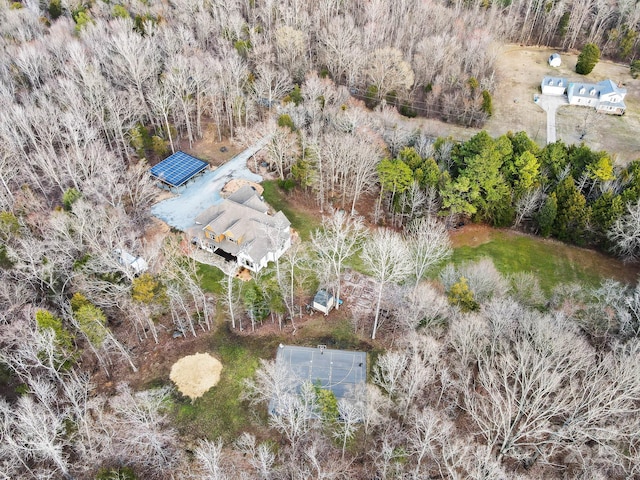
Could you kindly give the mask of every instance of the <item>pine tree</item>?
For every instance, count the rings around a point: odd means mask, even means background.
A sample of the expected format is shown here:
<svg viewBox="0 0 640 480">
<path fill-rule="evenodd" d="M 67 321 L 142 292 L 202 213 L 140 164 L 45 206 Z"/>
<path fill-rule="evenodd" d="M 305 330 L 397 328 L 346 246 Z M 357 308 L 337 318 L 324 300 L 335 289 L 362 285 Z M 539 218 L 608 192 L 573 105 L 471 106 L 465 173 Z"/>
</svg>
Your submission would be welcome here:
<svg viewBox="0 0 640 480">
<path fill-rule="evenodd" d="M 585 75 L 591 73 L 600 58 L 600 51 L 597 45 L 591 43 L 587 43 L 584 47 L 578 58 L 576 66 L 576 72 L 580 74 Z"/>
</svg>

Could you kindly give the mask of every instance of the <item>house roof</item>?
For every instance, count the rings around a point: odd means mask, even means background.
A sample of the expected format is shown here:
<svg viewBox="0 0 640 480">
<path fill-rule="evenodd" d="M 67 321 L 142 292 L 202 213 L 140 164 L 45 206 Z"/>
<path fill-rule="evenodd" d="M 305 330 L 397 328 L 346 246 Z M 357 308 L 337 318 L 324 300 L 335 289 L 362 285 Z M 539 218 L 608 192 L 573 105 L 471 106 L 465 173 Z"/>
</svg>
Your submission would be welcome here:
<svg viewBox="0 0 640 480">
<path fill-rule="evenodd" d="M 573 82 L 569 84 L 567 91 L 568 95 L 572 96 L 588 98 L 599 98 L 601 89 L 600 85 L 596 84 L 586 83 L 577 83 Z"/>
<path fill-rule="evenodd" d="M 250 186 L 245 186 L 226 199 L 222 203 L 209 208 L 196 217 L 197 233 L 202 236 L 205 229 L 217 236 L 225 236 L 219 241 L 215 242 L 217 247 L 235 256 L 241 253 L 249 257 L 254 261 L 258 261 L 266 256 L 268 252 L 277 250 L 276 242 L 289 235 L 290 222 L 281 211 L 272 216 L 267 214 L 268 207 Z"/>
<path fill-rule="evenodd" d="M 119 264 L 132 268 L 135 272 L 140 273 L 145 271 L 148 269 L 148 265 L 146 261 L 141 257 L 136 257 L 124 250 L 117 248 L 113 251 L 118 258 Z"/>
<path fill-rule="evenodd" d="M 611 93 L 617 93 L 624 97 L 628 91 L 625 88 L 618 87 L 612 80 L 608 79 L 598 83 L 601 89 L 601 95 Z"/>
<path fill-rule="evenodd" d="M 559 77 L 545 76 L 542 81 L 542 85 L 545 86 L 554 86 L 565 87 L 567 86 L 567 82 L 566 78 Z"/>
<path fill-rule="evenodd" d="M 608 79 L 595 84 L 591 83 L 579 83 L 573 82 L 569 84 L 567 91 L 569 97 L 591 98 L 595 98 L 599 100 L 599 106 L 612 106 L 626 108 L 623 99 L 626 94 L 626 89 L 618 87 L 612 80 Z M 611 94 L 618 94 L 620 97 L 620 101 L 614 102 L 607 98 L 600 100 L 603 95 L 608 95 Z"/>
<path fill-rule="evenodd" d="M 268 207 L 257 194 L 254 188 L 249 185 L 245 185 L 229 196 L 227 199 L 236 203 L 246 206 L 263 213 L 267 213 Z"/>
</svg>

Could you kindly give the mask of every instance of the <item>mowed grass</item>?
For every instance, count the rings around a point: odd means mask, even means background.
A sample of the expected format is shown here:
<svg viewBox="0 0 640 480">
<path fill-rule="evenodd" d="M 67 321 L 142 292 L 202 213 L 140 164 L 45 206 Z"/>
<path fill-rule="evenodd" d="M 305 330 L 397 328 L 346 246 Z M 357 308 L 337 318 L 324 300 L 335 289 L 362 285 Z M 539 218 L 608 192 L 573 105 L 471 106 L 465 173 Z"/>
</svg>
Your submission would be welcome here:
<svg viewBox="0 0 640 480">
<path fill-rule="evenodd" d="M 224 277 L 224 273 L 218 268 L 211 265 L 199 263 L 197 272 L 200 277 L 200 285 L 205 291 L 216 294 L 220 294 L 224 291 L 221 282 Z"/>
<path fill-rule="evenodd" d="M 321 220 L 320 215 L 314 216 L 295 207 L 291 201 L 287 198 L 287 194 L 279 187 L 276 181 L 266 181 L 261 184 L 264 188 L 263 196 L 266 202 L 270 204 L 276 211 L 281 210 L 291 223 L 292 227 L 298 232 L 303 241 L 309 240 L 312 231 L 320 226 Z"/>
<path fill-rule="evenodd" d="M 212 338 L 209 352 L 220 360 L 223 366 L 220 382 L 195 401 L 181 396 L 175 400 L 173 407 L 173 416 L 180 432 L 190 438 L 203 438 L 214 439 L 221 438 L 226 442 L 233 442 L 240 433 L 247 430 L 251 424 L 259 426 L 266 421 L 266 406 L 258 408 L 252 407 L 242 399 L 245 379 L 252 378 L 260 362 L 260 358 L 273 358 L 281 340 L 278 336 L 256 337 L 239 336 L 229 331 L 226 325 L 221 325 Z"/>
<path fill-rule="evenodd" d="M 456 265 L 470 261 L 475 261 L 485 257 L 492 259 L 497 269 L 505 275 L 517 272 L 531 272 L 537 276 L 544 291 L 548 293 L 558 284 L 575 282 L 596 287 L 604 278 L 611 278 L 629 284 L 635 284 L 638 272 L 637 268 L 626 265 L 615 259 L 591 250 L 574 247 L 555 241 L 530 236 L 507 230 L 484 229 L 482 232 L 466 240 L 463 235 L 455 239 L 456 246 L 452 259 Z M 481 237 L 480 243 L 476 240 Z"/>
</svg>

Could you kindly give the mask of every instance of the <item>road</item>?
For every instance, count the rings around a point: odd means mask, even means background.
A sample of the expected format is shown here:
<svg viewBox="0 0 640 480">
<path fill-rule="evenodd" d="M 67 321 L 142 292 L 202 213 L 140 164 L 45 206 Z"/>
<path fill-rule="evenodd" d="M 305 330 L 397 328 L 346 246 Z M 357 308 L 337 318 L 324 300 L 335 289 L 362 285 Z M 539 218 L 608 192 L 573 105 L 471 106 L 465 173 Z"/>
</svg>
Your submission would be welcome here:
<svg viewBox="0 0 640 480">
<path fill-rule="evenodd" d="M 160 202 L 151 207 L 151 213 L 165 222 L 172 227 L 184 231 L 193 225 L 197 216 L 206 209 L 222 201 L 221 191 L 225 184 L 232 179 L 246 179 L 258 183 L 263 180 L 261 176 L 253 173 L 247 168 L 247 161 L 268 143 L 270 137 L 265 137 L 252 146 L 237 155 L 215 170 L 209 171 L 193 181 L 177 196 Z"/>
<path fill-rule="evenodd" d="M 557 141 L 556 122 L 556 113 L 559 108 L 564 105 L 568 105 L 568 101 L 566 95 L 559 96 L 538 94 L 534 96 L 534 102 L 547 113 L 547 144 L 553 143 Z"/>
</svg>

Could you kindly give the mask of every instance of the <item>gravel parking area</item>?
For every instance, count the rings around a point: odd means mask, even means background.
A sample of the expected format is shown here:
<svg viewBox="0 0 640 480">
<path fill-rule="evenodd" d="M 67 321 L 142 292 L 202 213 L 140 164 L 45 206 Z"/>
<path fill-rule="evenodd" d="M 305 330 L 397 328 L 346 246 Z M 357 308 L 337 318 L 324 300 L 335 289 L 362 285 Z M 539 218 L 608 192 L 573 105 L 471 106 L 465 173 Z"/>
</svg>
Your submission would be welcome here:
<svg viewBox="0 0 640 480">
<path fill-rule="evenodd" d="M 245 150 L 215 170 L 209 171 L 182 189 L 180 194 L 156 204 L 151 209 L 152 214 L 164 221 L 170 226 L 183 231 L 193 225 L 196 217 L 204 210 L 222 201 L 221 190 L 231 179 L 244 179 L 254 182 L 262 182 L 262 177 L 251 172 L 247 167 L 247 161 L 267 144 L 268 138 L 264 138 L 251 147 Z"/>
</svg>

